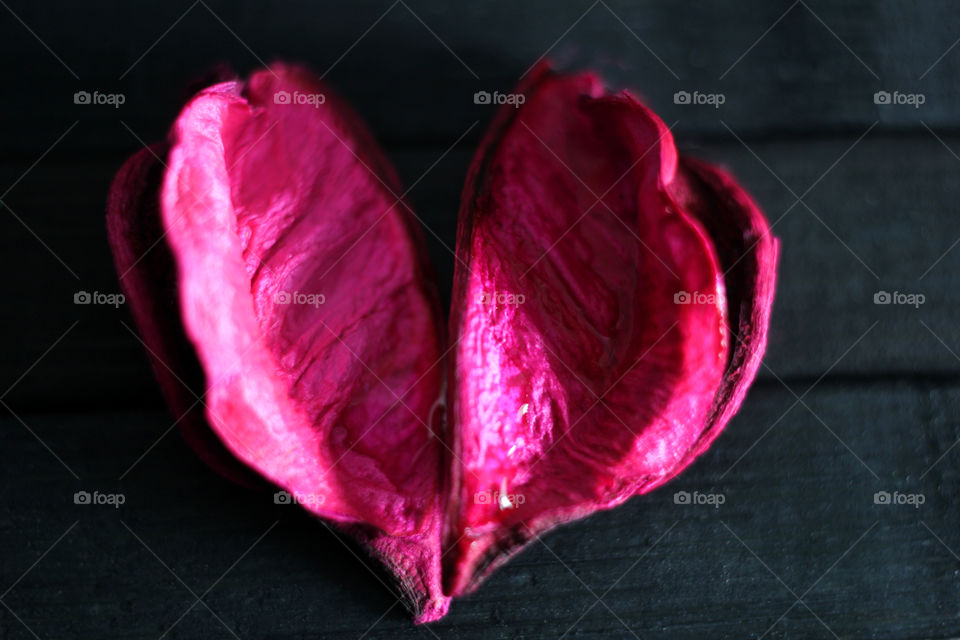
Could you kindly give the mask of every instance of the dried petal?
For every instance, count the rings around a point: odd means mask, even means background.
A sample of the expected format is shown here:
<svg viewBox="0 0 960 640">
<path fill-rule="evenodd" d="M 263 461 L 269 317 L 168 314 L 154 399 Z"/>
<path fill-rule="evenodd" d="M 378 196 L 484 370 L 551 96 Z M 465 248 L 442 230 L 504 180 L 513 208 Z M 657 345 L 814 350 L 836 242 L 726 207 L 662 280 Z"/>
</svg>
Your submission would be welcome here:
<svg viewBox="0 0 960 640">
<path fill-rule="evenodd" d="M 760 209 L 728 173 L 700 161 L 683 157 L 677 174 L 669 186 L 670 192 L 683 208 L 703 224 L 714 243 L 724 275 L 727 297 L 727 312 L 735 345 L 704 437 L 692 454 L 697 455 L 706 449 L 725 424 L 738 410 L 760 365 L 766 342 L 773 302 L 779 245 Z"/>
<path fill-rule="evenodd" d="M 734 411 L 755 371 L 764 340 L 759 332 L 730 360 L 724 278 L 710 231 L 738 235 L 724 228 L 741 215 L 766 229 L 761 216 L 739 212 L 747 203 L 729 196 L 723 204 L 737 210 L 721 212 L 719 198 L 679 199 L 673 193 L 679 163 L 671 134 L 659 118 L 627 94 L 608 95 L 592 75 L 559 76 L 542 67 L 518 90 L 527 96 L 522 108 L 505 107 L 474 161 L 462 201 L 451 335 L 458 343 L 449 394 L 455 454 L 446 527 L 445 587 L 453 596 L 469 590 L 525 543 L 556 525 L 613 506 L 665 483 L 702 452 Z M 765 283 L 759 301 L 743 300 L 746 284 L 736 279 L 736 316 L 751 315 L 758 332 L 765 331 L 772 288 L 772 258 L 766 256 Z M 726 260 L 738 247 L 723 245 Z"/>
<path fill-rule="evenodd" d="M 211 429 L 238 459 L 298 499 L 309 510 L 335 522 L 348 524 L 397 570 L 421 617 L 441 616 L 448 604 L 439 589 L 440 446 L 433 432 L 434 407 L 442 393 L 441 341 L 443 334 L 434 286 L 422 259 L 422 243 L 396 193 L 397 179 L 353 114 L 325 88 L 299 69 L 278 66 L 252 75 L 247 83 L 220 83 L 200 93 L 184 109 L 173 130 L 161 200 L 162 226 L 176 265 L 181 320 L 204 369 L 206 417 Z M 137 281 L 125 283 L 134 305 L 149 294 Z"/>
<path fill-rule="evenodd" d="M 591 75 L 561 76 L 541 65 L 519 89 L 527 100 L 503 107 L 474 159 L 461 204 L 451 324 L 449 381 L 442 361 L 447 341 L 420 235 L 398 193 L 396 177 L 355 115 L 305 70 L 279 65 L 241 82 L 223 82 L 201 92 L 183 110 L 168 145 L 139 153 L 120 171 L 110 194 L 108 225 L 117 267 L 170 405 L 183 416 L 184 433 L 208 463 L 240 482 L 262 477 L 292 493 L 305 507 L 355 535 L 394 572 L 420 623 L 440 618 L 454 596 L 474 588 L 511 554 L 551 527 L 618 504 L 667 482 L 706 449 L 739 406 L 760 364 L 772 302 L 777 246 L 761 213 L 729 176 L 702 163 L 678 158 L 671 134 L 657 117 L 626 93 L 609 96 Z M 203 396 L 206 421 L 188 412 L 193 393 Z M 186 390 L 175 370 L 195 371 Z"/>
<path fill-rule="evenodd" d="M 115 177 L 109 196 L 107 226 L 115 264 L 140 333 L 148 347 L 148 355 L 165 398 L 175 416 L 183 436 L 205 462 L 224 476 L 245 486 L 262 487 L 264 483 L 261 477 L 239 462 L 208 427 L 199 401 L 205 389 L 204 377 L 193 347 L 185 335 L 181 319 L 173 257 L 167 244 L 159 213 L 160 191 L 168 148 L 167 143 L 159 143 L 138 152 L 127 161 Z"/>
</svg>

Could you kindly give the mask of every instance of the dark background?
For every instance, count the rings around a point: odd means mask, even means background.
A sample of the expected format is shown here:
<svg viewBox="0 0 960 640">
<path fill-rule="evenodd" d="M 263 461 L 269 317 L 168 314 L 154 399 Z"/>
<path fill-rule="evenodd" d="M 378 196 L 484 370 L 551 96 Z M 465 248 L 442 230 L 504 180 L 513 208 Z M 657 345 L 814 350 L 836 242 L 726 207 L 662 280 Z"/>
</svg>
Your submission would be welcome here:
<svg viewBox="0 0 960 640">
<path fill-rule="evenodd" d="M 946 638 L 960 635 L 960 523 L 955 502 L 960 484 L 960 334 L 955 270 L 960 266 L 960 157 L 960 14 L 955 2 L 643 2 L 342 2 L 34 2 L 0 2 L 0 50 L 4 71 L 0 118 L 0 241 L 3 317 L 0 528 L 0 638 L 34 638 L 434 638 Z M 712 449 L 669 486 L 546 536 L 502 569 L 474 595 L 455 602 L 449 616 L 428 628 L 415 628 L 384 583 L 388 579 L 353 546 L 300 512 L 234 486 L 207 470 L 183 444 L 162 401 L 127 308 L 73 305 L 75 291 L 118 291 L 104 229 L 105 192 L 125 157 L 164 136 L 193 84 L 223 62 L 243 74 L 277 58 L 305 62 L 350 100 L 378 137 L 408 186 L 423 177 L 408 197 L 423 220 L 445 296 L 451 281 L 456 211 L 468 161 L 493 111 L 472 102 L 475 90 L 506 91 L 545 53 L 562 68 L 599 70 L 613 87 L 634 87 L 673 129 L 681 150 L 728 166 L 762 205 L 782 242 L 777 298 L 765 366 L 741 411 Z M 676 90 L 724 94 L 721 108 L 673 104 Z M 78 90 L 125 94 L 121 108 L 73 104 Z M 73 504 L 79 490 L 124 494 L 122 508 Z M 674 504 L 675 490 L 724 495 L 720 508 Z M 921 307 L 873 304 L 877 291 L 924 294 Z M 922 106 L 876 104 L 878 90 L 924 95 Z M 922 506 L 874 504 L 877 491 L 924 496 Z"/>
</svg>

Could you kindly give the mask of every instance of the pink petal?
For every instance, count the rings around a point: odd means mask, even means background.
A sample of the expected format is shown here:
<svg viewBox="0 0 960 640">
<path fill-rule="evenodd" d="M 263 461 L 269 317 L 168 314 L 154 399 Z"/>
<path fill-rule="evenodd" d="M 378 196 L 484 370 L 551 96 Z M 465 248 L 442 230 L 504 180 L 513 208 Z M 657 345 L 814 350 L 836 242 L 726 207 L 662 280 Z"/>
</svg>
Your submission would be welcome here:
<svg viewBox="0 0 960 640">
<path fill-rule="evenodd" d="M 301 69 L 280 65 L 253 75 L 246 83 L 221 83 L 202 92 L 185 107 L 174 128 L 161 197 L 162 225 L 177 268 L 177 288 L 183 325 L 206 375 L 205 416 L 214 433 L 239 460 L 294 496 L 310 511 L 348 527 L 394 570 L 423 620 L 440 617 L 449 605 L 439 588 L 440 452 L 436 406 L 442 387 L 440 314 L 431 275 L 424 263 L 422 242 L 403 204 L 396 202 L 397 178 L 355 116 L 328 90 Z M 127 283 L 131 300 L 148 296 L 137 281 Z M 296 95 L 314 96 L 312 102 L 297 104 Z"/>
<path fill-rule="evenodd" d="M 521 89 L 527 99 L 521 108 L 505 107 L 474 161 L 462 202 L 451 333 L 457 344 L 450 393 L 455 455 L 446 536 L 449 558 L 445 563 L 445 589 L 455 595 L 470 589 L 519 547 L 555 525 L 613 506 L 662 484 L 685 466 L 704 434 L 728 360 L 724 286 L 715 250 L 702 225 L 674 200 L 667 188 L 676 173 L 677 157 L 670 132 L 656 116 L 627 94 L 606 95 L 596 78 L 588 75 L 558 76 L 542 68 Z M 675 304 L 676 293 L 696 294 L 699 304 Z"/>
</svg>

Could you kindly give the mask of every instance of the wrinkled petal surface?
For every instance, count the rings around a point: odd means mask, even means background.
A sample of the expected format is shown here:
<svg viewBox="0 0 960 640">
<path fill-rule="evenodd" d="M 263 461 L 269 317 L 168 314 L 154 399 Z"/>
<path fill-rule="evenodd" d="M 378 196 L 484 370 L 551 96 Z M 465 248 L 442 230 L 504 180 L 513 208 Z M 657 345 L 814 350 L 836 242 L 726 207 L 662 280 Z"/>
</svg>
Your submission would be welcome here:
<svg viewBox="0 0 960 640">
<path fill-rule="evenodd" d="M 741 382 L 751 378 L 755 369 L 731 364 L 725 284 L 720 259 L 706 224 L 721 228 L 732 221 L 713 198 L 698 202 L 676 198 L 672 186 L 680 169 L 671 134 L 659 118 L 627 94 L 609 95 L 591 75 L 561 76 L 542 68 L 519 91 L 527 96 L 522 108 L 504 108 L 474 162 L 462 202 L 451 333 L 457 343 L 450 395 L 455 454 L 446 535 L 445 589 L 455 595 L 470 589 L 520 546 L 556 524 L 615 506 L 670 479 L 702 451 L 731 415 L 730 402 L 746 384 L 729 382 L 728 368 L 740 372 Z"/>
<path fill-rule="evenodd" d="M 419 623 L 444 616 L 451 597 L 471 590 L 524 544 L 558 524 L 613 507 L 668 481 L 707 449 L 743 401 L 765 349 L 779 248 L 761 212 L 728 173 L 678 155 L 670 132 L 661 120 L 628 93 L 610 94 L 593 75 L 560 75 L 541 64 L 517 90 L 527 99 L 501 108 L 472 163 L 460 206 L 453 298 L 447 337 L 420 233 L 399 193 L 397 178 L 356 116 L 333 94 L 303 69 L 278 64 L 243 81 L 221 82 L 201 92 L 183 109 L 167 143 L 138 153 L 120 170 L 109 196 L 108 228 L 116 265 L 163 390 L 189 441 L 207 462 L 232 479 L 252 485 L 264 479 L 290 492 L 301 505 L 356 537 L 395 573 Z"/>
<path fill-rule="evenodd" d="M 421 240 L 397 194 L 397 179 L 355 117 L 336 97 L 300 69 L 279 66 L 254 74 L 246 83 L 226 82 L 203 91 L 187 105 L 174 127 L 162 189 L 160 213 L 166 240 L 175 259 L 181 320 L 203 367 L 207 383 L 203 400 L 210 428 L 238 459 L 293 495 L 305 507 L 322 517 L 384 533 L 361 535 L 398 574 L 422 616 L 440 616 L 447 606 L 439 591 L 439 547 L 441 460 L 435 410 L 442 388 L 441 342 L 444 334 L 431 275 L 423 265 Z"/>
</svg>

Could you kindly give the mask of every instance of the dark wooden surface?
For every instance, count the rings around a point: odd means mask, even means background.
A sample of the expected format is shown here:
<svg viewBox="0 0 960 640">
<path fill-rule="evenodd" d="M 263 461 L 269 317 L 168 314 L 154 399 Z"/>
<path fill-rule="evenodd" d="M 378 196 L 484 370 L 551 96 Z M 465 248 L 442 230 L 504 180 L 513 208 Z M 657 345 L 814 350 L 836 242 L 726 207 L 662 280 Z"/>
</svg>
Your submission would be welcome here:
<svg viewBox="0 0 960 640">
<path fill-rule="evenodd" d="M 878 638 L 903 640 L 960 637 L 960 445 L 960 300 L 955 275 L 960 264 L 960 157 L 960 24 L 956 2 L 646 2 L 315 2 L 34 3 L 8 0 L 0 7 L 0 48 L 5 74 L 0 111 L 0 222 L 4 347 L 0 370 L 4 464 L 0 471 L 0 638 L 357 638 Z M 171 426 L 126 309 L 74 306 L 74 291 L 117 291 L 103 224 L 105 193 L 124 157 L 164 135 L 187 89 L 220 62 L 245 72 L 275 58 L 306 62 L 344 94 L 371 125 L 408 186 L 428 171 L 409 197 L 423 221 L 445 296 L 451 279 L 456 210 L 467 164 L 492 112 L 471 99 L 476 90 L 507 90 L 546 50 L 564 68 L 596 68 L 615 86 L 635 87 L 673 128 L 682 149 L 730 167 L 763 206 L 783 243 L 779 287 L 766 365 L 742 409 L 713 448 L 667 488 L 548 535 L 501 570 L 475 595 L 456 601 L 448 617 L 428 628 L 415 628 L 360 550 L 301 513 L 224 482 L 193 457 Z M 128 100 L 120 109 L 72 104 L 74 91 L 122 92 Z M 673 104 L 676 90 L 724 93 L 721 109 Z M 124 494 L 122 507 L 74 505 L 73 494 L 79 490 Z M 921 307 L 873 305 L 875 291 L 924 293 Z M 874 105 L 877 90 L 924 94 L 922 107 Z M 675 491 L 723 494 L 719 508 L 674 504 Z M 924 496 L 920 506 L 874 504 L 878 490 Z M 479 123 L 431 170 L 433 163 L 475 122 Z"/>
</svg>

